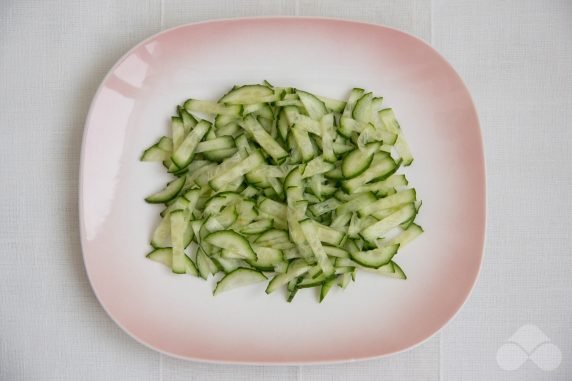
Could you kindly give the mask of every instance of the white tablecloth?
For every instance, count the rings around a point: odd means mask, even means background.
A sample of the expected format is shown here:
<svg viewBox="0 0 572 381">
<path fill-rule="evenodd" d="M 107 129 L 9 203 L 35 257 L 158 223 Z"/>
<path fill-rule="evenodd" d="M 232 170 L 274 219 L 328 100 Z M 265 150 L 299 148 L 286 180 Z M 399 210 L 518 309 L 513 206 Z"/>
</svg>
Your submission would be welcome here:
<svg viewBox="0 0 572 381">
<path fill-rule="evenodd" d="M 133 0 L 65 1 L 1 0 L 0 5 L 0 295 L 0 381 L 17 380 L 304 380 L 572 380 L 572 108 L 572 2 L 568 0 L 539 1 L 393 0 L 259 0 Z M 79 242 L 77 203 L 78 160 L 85 116 L 95 90 L 109 68 L 126 50 L 148 35 L 178 24 L 216 18 L 254 15 L 318 15 L 363 20 L 401 28 L 431 43 L 452 63 L 470 87 L 479 112 L 485 141 L 488 175 L 488 228 L 485 260 L 478 284 L 462 311 L 441 333 L 411 351 L 384 359 L 339 365 L 298 367 L 225 366 L 175 360 L 143 347 L 120 330 L 103 311 L 91 291 L 83 267 Z"/>
</svg>

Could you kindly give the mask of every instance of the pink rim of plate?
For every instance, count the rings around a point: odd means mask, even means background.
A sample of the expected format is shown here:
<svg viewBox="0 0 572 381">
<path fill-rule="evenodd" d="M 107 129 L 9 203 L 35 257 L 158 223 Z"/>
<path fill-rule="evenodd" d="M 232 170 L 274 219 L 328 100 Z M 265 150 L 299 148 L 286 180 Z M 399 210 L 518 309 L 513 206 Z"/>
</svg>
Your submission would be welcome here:
<svg viewBox="0 0 572 381">
<path fill-rule="evenodd" d="M 280 365 L 294 365 L 331 363 L 378 358 L 402 352 L 418 346 L 433 336 L 452 320 L 465 303 L 474 287 L 482 264 L 485 237 L 486 203 L 485 164 L 482 140 L 477 114 L 472 100 L 465 84 L 446 60 L 428 44 L 411 35 L 395 29 L 379 25 L 353 21 L 328 18 L 300 17 L 284 17 L 280 16 L 214 20 L 178 26 L 158 33 L 139 43 L 125 54 L 111 69 L 98 88 L 86 119 L 86 126 L 83 137 L 80 170 L 79 200 L 81 243 L 86 271 L 96 297 L 112 320 L 133 338 L 144 345 L 167 355 L 182 359 L 208 362 L 234 364 Z M 459 117 L 471 127 L 472 149 L 475 153 L 471 167 L 476 170 L 475 176 L 477 187 L 475 191 L 476 202 L 475 211 L 476 221 L 473 221 L 476 233 L 472 250 L 474 256 L 466 266 L 466 273 L 460 294 L 462 294 L 441 318 L 440 323 L 434 325 L 426 332 L 413 341 L 408 341 L 406 345 L 394 347 L 388 350 L 372 349 L 365 351 L 357 351 L 355 356 L 344 354 L 334 354 L 325 357 L 315 356 L 307 358 L 289 358 L 277 356 L 269 357 L 259 356 L 241 357 L 205 355 L 197 354 L 190 355 L 181 351 L 171 350 L 146 338 L 142 337 L 123 321 L 117 318 L 106 297 L 102 297 L 100 278 L 96 284 L 93 265 L 90 265 L 91 256 L 86 254 L 89 242 L 86 237 L 85 216 L 86 203 L 85 196 L 85 167 L 88 160 L 86 149 L 89 133 L 98 127 L 92 123 L 96 100 L 101 96 L 102 90 L 122 62 L 134 52 L 155 39 L 200 26 L 208 26 L 214 29 L 227 26 L 240 24 L 244 27 L 261 22 L 288 23 L 338 24 L 348 28 L 375 28 L 379 34 L 388 33 L 407 40 L 418 49 L 424 50 L 425 54 L 431 55 L 442 74 L 450 81 L 449 86 L 454 87 L 458 92 L 457 96 L 466 114 Z"/>
</svg>

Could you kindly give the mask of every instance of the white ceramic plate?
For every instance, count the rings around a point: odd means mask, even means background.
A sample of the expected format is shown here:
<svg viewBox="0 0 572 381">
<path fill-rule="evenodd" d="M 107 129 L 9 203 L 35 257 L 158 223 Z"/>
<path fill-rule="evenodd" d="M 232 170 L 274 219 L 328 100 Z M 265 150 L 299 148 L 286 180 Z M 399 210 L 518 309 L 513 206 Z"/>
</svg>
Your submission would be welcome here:
<svg viewBox="0 0 572 381">
<path fill-rule="evenodd" d="M 146 345 L 173 356 L 208 361 L 274 364 L 293 364 L 340 361 L 376 357 L 405 350 L 429 338 L 454 315 L 466 299 L 477 277 L 482 257 L 485 215 L 485 195 L 483 150 L 476 113 L 465 85 L 447 62 L 427 44 L 403 32 L 380 26 L 339 20 L 304 18 L 262 18 L 215 21 L 178 27 L 149 38 L 128 52 L 112 69 L 96 94 L 86 124 L 81 164 L 80 193 L 81 232 L 86 269 L 95 292 L 106 311 L 125 331 Z M 379 94 L 394 108 L 417 160 L 405 172 L 424 203 L 418 222 L 425 228 L 425 234 L 398 254 L 397 260 L 410 278 L 404 282 L 361 272 L 345 291 L 335 288 L 323 304 L 318 304 L 312 291 L 301 292 L 290 305 L 278 294 L 266 295 L 262 284 L 212 297 L 212 285 L 197 278 L 173 275 L 164 267 L 145 259 L 152 229 L 158 221 L 161 207 L 144 203 L 144 197 L 157 190 L 169 179 L 162 166 L 138 161 L 142 150 L 168 131 L 169 119 L 176 105 L 188 98 L 216 99 L 233 84 L 256 83 L 266 79 L 278 86 L 293 86 L 330 97 L 345 98 L 352 87 L 362 87 Z"/>
</svg>

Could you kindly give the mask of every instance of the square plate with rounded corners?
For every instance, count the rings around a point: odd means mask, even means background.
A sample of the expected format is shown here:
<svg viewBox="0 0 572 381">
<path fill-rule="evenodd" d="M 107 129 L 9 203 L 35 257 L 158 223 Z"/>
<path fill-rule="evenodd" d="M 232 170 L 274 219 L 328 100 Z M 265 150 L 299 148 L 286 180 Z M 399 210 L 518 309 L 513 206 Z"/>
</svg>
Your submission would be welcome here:
<svg viewBox="0 0 572 381">
<path fill-rule="evenodd" d="M 157 350 L 180 358 L 231 363 L 288 364 L 331 362 L 370 358 L 396 353 L 421 343 L 439 330 L 462 306 L 475 282 L 482 258 L 485 223 L 485 178 L 482 141 L 476 112 L 466 86 L 448 63 L 429 45 L 410 35 L 384 26 L 330 19 L 277 17 L 213 21 L 181 26 L 160 33 L 138 44 L 116 63 L 102 83 L 94 99 L 86 122 L 81 161 L 80 186 L 80 217 L 83 253 L 88 276 L 100 303 L 116 323 L 137 340 Z M 234 84 L 258 83 L 265 79 L 278 86 L 295 86 L 329 97 L 344 99 L 352 87 L 361 87 L 383 96 L 396 112 L 416 160 L 405 172 L 424 203 L 419 219 L 426 232 L 396 257 L 410 279 L 403 281 L 358 272 L 357 280 L 342 292 L 338 287 L 320 305 L 312 291 L 300 292 L 291 305 L 279 294 L 265 295 L 263 285 L 247 287 L 213 297 L 211 284 L 190 276 L 175 276 L 167 269 L 146 259 L 152 227 L 159 221 L 160 206 L 146 204 L 142 199 L 162 187 L 169 178 L 160 164 L 139 162 L 142 150 L 168 131 L 169 117 L 187 97 L 216 99 Z"/>
</svg>

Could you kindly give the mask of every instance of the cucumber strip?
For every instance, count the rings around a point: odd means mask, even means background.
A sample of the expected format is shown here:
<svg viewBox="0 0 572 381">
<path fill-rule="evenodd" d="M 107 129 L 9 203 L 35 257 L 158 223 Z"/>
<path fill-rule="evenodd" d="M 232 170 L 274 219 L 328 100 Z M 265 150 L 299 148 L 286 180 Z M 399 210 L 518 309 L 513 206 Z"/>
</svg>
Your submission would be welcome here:
<svg viewBox="0 0 572 381">
<path fill-rule="evenodd" d="M 228 229 L 238 218 L 238 214 L 234 207 L 226 207 L 222 213 L 215 215 L 211 216 L 206 220 L 204 225 L 207 230 L 211 232 Z"/>
<path fill-rule="evenodd" d="M 255 169 L 254 169 L 245 175 L 245 180 L 249 185 L 257 187 L 259 189 L 268 188 L 271 186 L 269 181 L 270 177 L 265 174 L 263 170 L 265 166 L 263 165 Z M 255 193 L 257 194 L 260 192 L 258 191 Z"/>
<path fill-rule="evenodd" d="M 215 114 L 233 116 L 240 116 L 242 112 L 242 106 L 238 105 L 226 105 L 215 102 L 202 100 L 192 99 L 188 99 L 184 104 L 185 109 L 189 112 L 197 112 L 205 114 Z"/>
<path fill-rule="evenodd" d="M 237 122 L 231 122 L 222 126 L 218 127 L 215 124 L 216 129 L 215 132 L 216 136 L 220 137 L 225 136 L 230 136 L 234 137 L 238 135 L 242 130 Z M 216 124 L 216 119 L 215 122 Z"/>
<path fill-rule="evenodd" d="M 378 129 L 383 128 L 381 121 L 378 114 L 379 110 L 380 110 L 384 107 L 383 102 L 383 97 L 374 97 L 373 99 L 372 97 L 371 108 L 371 122 L 377 130 Z"/>
<path fill-rule="evenodd" d="M 364 123 L 355 119 L 349 118 L 341 118 L 338 132 L 342 135 L 348 138 L 353 138 L 362 134 L 361 139 L 363 139 L 384 142 L 382 143 L 391 145 L 396 142 L 398 135 L 394 133 L 381 128 L 375 128 L 372 124 Z M 356 140 L 360 138 L 359 136 Z"/>
<path fill-rule="evenodd" d="M 301 90 L 297 90 L 296 93 L 310 117 L 311 118 L 317 121 L 319 121 L 324 115 L 328 113 L 328 111 L 324 103 L 312 94 Z"/>
<path fill-rule="evenodd" d="M 198 241 L 198 243 L 201 243 L 203 237 L 201 234 L 201 228 L 204 222 L 204 220 L 200 219 L 198 220 L 194 220 L 190 221 L 190 224 L 194 234 Z"/>
<path fill-rule="evenodd" d="M 225 272 L 229 272 L 234 270 L 236 268 L 241 266 L 242 264 L 237 261 L 239 261 L 243 259 L 242 255 L 241 254 L 228 249 L 222 249 L 220 256 L 219 261 L 222 259 L 229 260 L 236 260 L 236 262 L 232 262 L 231 268 L 229 270 L 228 266 L 223 265 Z"/>
<path fill-rule="evenodd" d="M 390 108 L 379 110 L 378 115 L 381 120 L 384 129 L 395 134 L 400 134 L 401 130 L 400 126 L 395 117 L 394 111 Z"/>
<path fill-rule="evenodd" d="M 412 155 L 408 144 L 403 136 L 403 134 L 401 134 L 397 137 L 397 141 L 395 143 L 395 147 L 399 155 L 403 160 L 403 166 L 407 166 L 411 165 L 414 159 Z"/>
<path fill-rule="evenodd" d="M 217 284 L 213 292 L 214 295 L 216 295 L 229 290 L 261 282 L 266 281 L 267 277 L 262 273 L 258 271 L 246 268 L 239 268 L 224 276 Z"/>
<path fill-rule="evenodd" d="M 274 271 L 275 266 L 280 263 L 284 262 L 283 251 L 275 248 L 258 246 L 254 246 L 253 249 L 257 256 L 257 260 L 246 260 L 249 264 L 258 270 L 263 271 Z"/>
<path fill-rule="evenodd" d="M 387 245 L 399 244 L 401 248 L 408 244 L 424 232 L 422 228 L 418 224 L 412 223 L 409 227 L 393 238 L 388 241 Z"/>
<path fill-rule="evenodd" d="M 320 123 L 320 129 L 322 140 L 322 149 L 324 160 L 333 163 L 337 161 L 334 151 L 333 145 L 334 135 L 334 114 L 326 114 L 321 118 Z"/>
<path fill-rule="evenodd" d="M 281 220 L 285 220 L 287 217 L 287 205 L 281 203 L 268 198 L 264 198 L 259 203 L 258 207 L 259 211 L 263 212 Z"/>
<path fill-rule="evenodd" d="M 186 255 L 185 254 L 183 258 L 185 269 L 183 273 L 186 274 L 194 276 L 199 276 L 198 271 L 194 262 Z"/>
<path fill-rule="evenodd" d="M 240 120 L 238 116 L 234 115 L 222 115 L 220 114 L 215 116 L 214 121 L 214 125 L 217 130 L 217 131 L 231 124 L 236 124 Z"/>
<path fill-rule="evenodd" d="M 351 198 L 346 202 L 337 207 L 336 212 L 341 215 L 341 214 L 352 213 L 356 211 L 364 205 L 375 202 L 377 199 L 373 193 L 369 192 L 365 193 L 358 194 Z"/>
<path fill-rule="evenodd" d="M 371 134 L 371 138 L 375 140 L 383 142 L 384 145 L 388 145 L 390 146 L 396 143 L 397 140 L 399 135 L 387 131 L 382 129 L 375 129 Z"/>
<path fill-rule="evenodd" d="M 269 283 L 267 287 L 265 293 L 269 294 L 275 291 L 279 288 L 289 283 L 293 279 L 298 277 L 305 273 L 310 269 L 310 265 L 307 264 L 305 260 L 301 259 L 294 259 L 289 265 L 286 273 L 281 273 L 276 275 Z"/>
<path fill-rule="evenodd" d="M 365 267 L 374 268 L 378 268 L 389 263 L 395 254 L 396 254 L 399 247 L 399 244 L 389 246 L 366 251 L 361 251 L 350 254 L 351 259 L 357 263 Z"/>
<path fill-rule="evenodd" d="M 190 164 L 193 158 L 194 152 L 197 147 L 199 143 L 211 127 L 210 123 L 205 121 L 200 121 L 195 127 L 185 138 L 180 145 L 174 152 L 171 159 L 175 165 L 179 168 L 183 168 Z"/>
<path fill-rule="evenodd" d="M 351 90 L 351 91 L 342 114 L 342 117 L 351 117 L 353 112 L 353 110 L 357 101 L 363 94 L 365 92 L 364 89 L 359 88 L 355 88 Z"/>
<path fill-rule="evenodd" d="M 342 170 L 341 172 L 341 167 L 340 163 L 336 163 L 336 164 L 335 168 L 330 171 L 325 173 L 324 176 L 329 179 L 335 180 L 339 180 L 343 179 Z"/>
<path fill-rule="evenodd" d="M 163 161 L 169 158 L 170 156 L 170 152 L 164 150 L 157 145 L 159 144 L 155 144 L 144 151 L 141 157 L 140 156 L 140 161 Z"/>
<path fill-rule="evenodd" d="M 312 213 L 315 217 L 318 217 L 322 215 L 330 212 L 334 210 L 341 204 L 340 201 L 334 198 L 330 198 L 320 203 L 319 203 L 311 205 L 309 208 Z"/>
<path fill-rule="evenodd" d="M 320 292 L 320 296 L 319 300 L 320 304 L 323 301 L 330 290 L 335 284 L 337 279 L 335 276 L 331 276 L 323 282 Z"/>
<path fill-rule="evenodd" d="M 285 188 L 289 191 L 295 192 L 297 193 L 293 193 L 287 192 L 289 199 L 292 197 L 297 196 L 297 197 L 291 201 L 297 201 L 301 200 L 302 193 L 304 184 L 302 178 L 302 171 L 300 166 L 296 166 L 289 172 L 284 181 Z"/>
<path fill-rule="evenodd" d="M 178 109 L 179 115 L 182 120 L 184 129 L 186 134 L 190 132 L 193 127 L 195 127 L 198 122 L 190 113 L 186 111 L 183 107 L 179 106 Z"/>
<path fill-rule="evenodd" d="M 373 213 L 370 217 L 372 216 L 374 218 L 378 220 L 384 219 L 398 210 L 398 207 L 394 208 L 383 209 L 379 210 Z"/>
<path fill-rule="evenodd" d="M 187 168 L 188 172 L 191 174 L 198 170 L 202 168 L 214 164 L 212 163 L 211 163 L 207 160 L 193 160 L 193 161 Z"/>
<path fill-rule="evenodd" d="M 255 152 L 243 160 L 222 173 L 218 174 L 216 177 L 209 181 L 209 185 L 215 190 L 222 188 L 223 186 L 240 177 L 264 163 L 264 160 L 261 154 L 257 150 Z"/>
<path fill-rule="evenodd" d="M 327 255 L 322 245 L 318 235 L 318 230 L 314 222 L 308 218 L 300 223 L 301 228 L 308 243 L 316 259 L 318 264 L 322 270 L 326 274 L 333 274 L 334 269 L 331 263 L 328 259 Z"/>
<path fill-rule="evenodd" d="M 235 148 L 229 148 L 227 149 L 222 149 L 204 152 L 203 154 L 205 158 L 210 160 L 213 161 L 220 162 L 228 158 L 233 156 L 237 151 L 237 149 Z"/>
<path fill-rule="evenodd" d="M 256 104 L 252 104 L 245 106 L 242 113 L 243 117 L 253 113 L 254 115 L 262 118 L 271 120 L 274 119 L 274 114 L 271 106 L 265 103 L 258 103 Z"/>
<path fill-rule="evenodd" d="M 338 285 L 340 288 L 345 289 L 350 282 L 352 278 L 352 274 L 348 272 L 341 274 L 338 279 Z"/>
<path fill-rule="evenodd" d="M 179 193 L 185 184 L 186 180 L 185 176 L 178 178 L 167 184 L 167 185 L 164 189 L 145 198 L 145 201 L 149 203 L 165 203 L 175 198 Z"/>
<path fill-rule="evenodd" d="M 305 199 L 312 203 L 317 203 L 321 201 L 321 199 L 317 196 L 316 196 L 311 193 L 305 193 L 304 196 Z M 315 193 L 317 192 L 315 191 L 314 191 Z"/>
<path fill-rule="evenodd" d="M 324 103 L 324 104 L 328 110 L 335 113 L 342 113 L 346 105 L 345 101 L 338 100 L 316 95 L 317 98 Z"/>
<path fill-rule="evenodd" d="M 350 256 L 349 252 L 345 250 L 338 247 L 336 247 L 324 245 L 324 249 L 327 255 L 331 257 L 342 258 L 350 258 Z"/>
<path fill-rule="evenodd" d="M 271 229 L 265 232 L 264 232 L 258 237 L 254 241 L 254 243 L 260 246 L 273 247 L 277 248 L 277 245 L 285 245 L 292 246 L 287 233 L 285 230 L 277 229 Z M 273 237 L 273 233 L 280 233 L 280 234 Z"/>
<path fill-rule="evenodd" d="M 350 117 L 342 117 L 340 120 L 340 125 L 337 131 L 343 136 L 350 138 L 355 135 L 353 134 L 358 134 L 365 130 L 370 124 L 359 121 Z"/>
<path fill-rule="evenodd" d="M 358 238 L 359 233 L 361 230 L 360 231 L 361 222 L 357 213 L 352 213 L 352 215 L 347 231 L 348 237 L 353 238 Z"/>
<path fill-rule="evenodd" d="M 279 198 L 283 198 L 284 190 L 282 184 L 277 178 L 271 177 L 268 180 L 272 189 Z"/>
<path fill-rule="evenodd" d="M 253 178 L 257 178 L 262 177 L 266 178 L 271 177 L 279 177 L 281 178 L 286 176 L 294 167 L 287 165 L 276 166 L 270 165 L 262 165 L 249 173 L 249 175 L 253 174 Z"/>
<path fill-rule="evenodd" d="M 170 268 L 171 268 L 172 264 L 172 249 L 170 248 L 160 248 L 152 251 L 148 254 L 147 253 L 146 257 L 154 261 L 162 264 Z"/>
<path fill-rule="evenodd" d="M 314 226 L 316 227 L 318 238 L 321 242 L 336 246 L 341 245 L 345 237 L 345 233 L 327 226 L 326 226 L 314 221 Z"/>
<path fill-rule="evenodd" d="M 245 85 L 232 90 L 223 96 L 219 101 L 220 103 L 245 105 L 272 102 L 277 99 L 273 89 L 264 85 Z"/>
<path fill-rule="evenodd" d="M 291 239 L 295 244 L 298 250 L 300 255 L 305 258 L 310 258 L 312 254 L 311 248 L 310 248 L 300 225 L 299 221 L 301 217 L 294 208 L 290 207 L 288 209 L 287 218 L 289 233 Z"/>
<path fill-rule="evenodd" d="M 283 250 L 284 259 L 288 261 L 294 259 L 302 258 L 302 254 L 300 252 L 297 248 L 295 248 L 291 249 Z"/>
<path fill-rule="evenodd" d="M 343 267 L 362 267 L 358 263 L 354 261 L 350 258 L 336 258 L 335 261 L 335 266 L 336 268 Z"/>
<path fill-rule="evenodd" d="M 208 130 L 204 137 L 204 139 L 205 141 L 212 140 L 216 138 L 216 134 L 215 133 L 214 128 L 212 128 Z"/>
<path fill-rule="evenodd" d="M 288 235 L 286 231 L 278 229 L 272 229 L 265 232 L 257 238 L 256 242 L 271 241 L 288 241 Z"/>
<path fill-rule="evenodd" d="M 251 186 L 247 186 L 241 193 L 242 196 L 246 198 L 253 198 L 258 194 L 258 190 L 255 188 Z"/>
<path fill-rule="evenodd" d="M 236 206 L 236 210 L 238 217 L 231 227 L 229 227 L 233 230 L 237 230 L 241 232 L 239 233 L 246 234 L 241 230 L 248 226 L 252 225 L 253 221 L 258 218 L 258 213 L 255 209 L 255 202 L 243 200 Z"/>
<path fill-rule="evenodd" d="M 299 289 L 316 287 L 321 286 L 324 282 L 332 277 L 332 275 L 328 275 L 323 273 L 319 269 L 320 273 L 319 274 L 311 276 L 310 271 L 297 283 L 296 287 Z M 318 268 L 320 267 L 315 267 Z"/>
<path fill-rule="evenodd" d="M 212 177 L 212 173 L 219 167 L 214 163 L 210 163 L 196 170 L 188 173 L 187 178 L 187 185 L 197 186 L 202 187 L 208 183 L 208 179 Z"/>
<path fill-rule="evenodd" d="M 268 132 L 273 139 L 276 137 L 276 133 L 272 131 L 274 122 L 272 117 L 270 119 L 259 116 L 257 118 L 260 124 L 266 132 Z"/>
<path fill-rule="evenodd" d="M 253 116 L 249 116 L 245 118 L 243 126 L 254 138 L 261 147 L 267 153 L 277 162 L 281 162 L 288 154 L 272 137 L 260 124 Z"/>
<path fill-rule="evenodd" d="M 148 254 L 146 257 L 154 261 L 161 263 L 170 268 L 172 267 L 173 257 L 173 250 L 170 248 L 160 248 L 162 249 L 157 249 Z M 194 263 L 191 258 L 184 254 L 183 260 L 183 269 L 179 274 L 187 274 L 195 276 L 199 276 L 198 271 Z"/>
<path fill-rule="evenodd" d="M 372 183 L 362 186 L 355 190 L 356 193 L 365 192 L 371 192 L 384 194 L 390 191 L 394 190 L 399 187 L 408 185 L 408 181 L 404 175 L 392 175 L 386 179 Z"/>
<path fill-rule="evenodd" d="M 372 163 L 365 171 L 356 177 L 342 182 L 342 187 L 349 193 L 355 192 L 355 190 L 373 180 L 377 179 L 381 179 L 394 173 L 398 167 L 398 163 L 397 163 L 390 157 L 385 157 L 376 163 Z"/>
<path fill-rule="evenodd" d="M 302 107 L 304 106 L 302 102 L 298 99 L 286 99 L 284 100 L 276 101 L 274 104 L 279 107 L 293 106 L 298 107 Z"/>
<path fill-rule="evenodd" d="M 336 212 L 335 218 L 333 220 L 330 225 L 332 228 L 339 229 L 343 228 L 350 222 L 352 215 L 353 214 L 348 212 L 346 213 L 341 213 L 341 214 Z"/>
<path fill-rule="evenodd" d="M 190 201 L 183 196 L 180 196 L 173 200 L 172 200 L 168 207 L 165 209 L 160 213 L 161 217 L 168 216 L 168 214 L 172 211 L 179 209 L 187 209 Z"/>
<path fill-rule="evenodd" d="M 202 248 L 197 248 L 196 266 L 199 274 L 203 279 L 207 279 L 210 274 L 215 274 L 218 270 L 214 262 L 207 256 Z"/>
<path fill-rule="evenodd" d="M 252 249 L 248 241 L 239 234 L 230 230 L 224 230 L 211 233 L 205 237 L 205 242 L 222 249 L 226 249 L 241 256 L 241 258 L 247 259 L 256 260 L 256 254 Z"/>
<path fill-rule="evenodd" d="M 303 173 L 302 174 L 302 178 L 306 178 L 310 177 L 331 171 L 336 167 L 330 162 L 325 161 L 322 156 L 318 156 L 307 163 L 304 167 Z"/>
<path fill-rule="evenodd" d="M 223 208 L 237 203 L 243 199 L 238 193 L 234 192 L 223 192 L 215 195 L 207 200 L 203 208 L 203 215 L 208 216 L 215 214 L 219 214 Z"/>
<path fill-rule="evenodd" d="M 295 286 L 299 283 L 300 278 L 295 278 L 288 282 L 287 290 L 288 290 L 287 302 L 289 303 L 293 300 L 299 289 Z"/>
<path fill-rule="evenodd" d="M 405 274 L 399 265 L 393 261 L 377 269 L 363 268 L 365 271 L 372 272 L 376 274 L 393 278 L 405 280 L 407 278 Z"/>
<path fill-rule="evenodd" d="M 282 100 L 299 100 L 299 98 L 297 94 L 293 93 L 284 93 L 281 99 Z"/>
<path fill-rule="evenodd" d="M 367 150 L 367 144 L 380 139 L 375 139 L 374 134 L 375 136 L 375 131 L 373 126 L 372 125 L 368 125 L 359 135 L 356 140 L 356 144 L 359 150 L 363 151 Z"/>
<path fill-rule="evenodd" d="M 294 124 L 310 133 L 320 136 L 322 135 L 321 128 L 321 118 L 317 121 L 307 116 L 299 114 L 296 118 Z"/>
<path fill-rule="evenodd" d="M 416 214 L 416 209 L 413 203 L 407 204 L 394 213 L 374 224 L 364 229 L 360 234 L 366 241 L 374 242 L 376 239 L 381 237 L 386 232 L 402 223 L 407 221 L 411 218 Z"/>
<path fill-rule="evenodd" d="M 295 122 L 300 114 L 300 110 L 298 107 L 292 106 L 285 106 L 287 107 L 283 107 L 283 111 L 286 117 L 289 126 L 294 126 Z"/>
<path fill-rule="evenodd" d="M 172 152 L 173 150 L 173 141 L 172 139 L 165 136 L 162 136 L 156 144 L 157 147 L 167 152 Z"/>
<path fill-rule="evenodd" d="M 399 226 L 403 229 L 407 229 L 413 222 L 419 212 L 420 209 L 422 205 L 422 201 L 418 200 L 420 201 L 415 201 L 414 205 L 415 209 L 415 212 L 413 216 Z"/>
<path fill-rule="evenodd" d="M 294 125 L 291 129 L 292 136 L 293 136 L 297 146 L 300 152 L 303 162 L 307 162 L 313 158 L 316 153 L 314 147 L 310 138 L 307 131 Z"/>
<path fill-rule="evenodd" d="M 373 160 L 374 154 L 379 150 L 380 144 L 378 143 L 371 143 L 366 146 L 364 150 L 357 149 L 353 151 L 346 155 L 342 162 L 341 168 L 343 177 L 346 179 L 350 179 L 360 175 L 367 170 L 370 166 Z"/>
<path fill-rule="evenodd" d="M 184 237 L 184 233 L 187 229 L 187 218 L 184 210 L 175 210 L 170 213 L 171 234 L 172 250 L 172 272 L 180 274 L 185 272 L 184 250 L 185 246 Z"/>
<path fill-rule="evenodd" d="M 201 142 L 196 146 L 195 153 L 199 153 L 209 151 L 234 148 L 235 146 L 234 139 L 229 136 L 223 136 L 210 140 Z"/>
<path fill-rule="evenodd" d="M 171 120 L 171 129 L 173 144 L 173 150 L 176 150 L 180 145 L 184 139 L 186 135 L 186 132 L 184 126 L 183 120 L 179 117 L 172 117 Z"/>
<path fill-rule="evenodd" d="M 338 143 L 339 142 L 334 142 L 333 145 L 334 154 L 337 155 L 343 155 L 343 154 L 351 151 L 354 150 L 354 146 L 346 144 Z"/>
<path fill-rule="evenodd" d="M 289 131 L 290 126 L 287 118 L 286 113 L 284 108 L 281 108 L 278 114 L 277 124 L 277 128 L 279 133 L 282 140 L 286 141 L 288 137 Z"/>
<path fill-rule="evenodd" d="M 402 269 L 397 263 L 392 261 L 392 263 L 394 271 L 392 275 L 388 275 L 395 278 L 405 280 L 407 279 L 407 277 L 405 273 Z"/>
<path fill-rule="evenodd" d="M 381 210 L 386 209 L 398 207 L 398 206 L 403 204 L 415 202 L 416 200 L 416 193 L 415 189 L 409 189 L 396 193 L 380 199 L 375 202 L 364 205 L 358 209 L 360 216 L 367 216 L 375 213 Z"/>
<path fill-rule="evenodd" d="M 247 268 L 248 264 L 240 259 L 233 258 L 229 257 L 222 257 L 223 251 L 222 249 L 221 251 L 217 253 L 211 254 L 212 260 L 221 271 L 227 274 L 239 268 L 243 267 Z"/>
<path fill-rule="evenodd" d="M 371 92 L 363 95 L 358 99 L 355 105 L 354 109 L 352 113 L 353 118 L 361 122 L 366 123 L 370 123 L 371 119 L 372 109 L 372 100 L 373 96 Z"/>
</svg>

